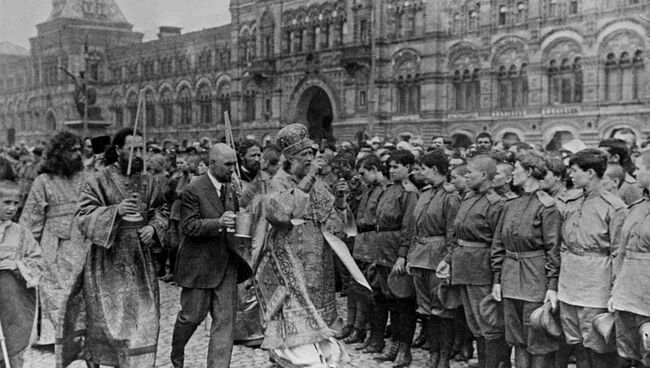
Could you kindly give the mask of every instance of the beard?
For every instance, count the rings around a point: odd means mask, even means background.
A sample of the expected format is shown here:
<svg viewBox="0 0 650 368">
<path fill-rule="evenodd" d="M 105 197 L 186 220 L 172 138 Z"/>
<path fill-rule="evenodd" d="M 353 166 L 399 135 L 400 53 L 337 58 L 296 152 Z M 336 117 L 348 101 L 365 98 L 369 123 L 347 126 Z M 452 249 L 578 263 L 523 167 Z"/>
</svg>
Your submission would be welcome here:
<svg viewBox="0 0 650 368">
<path fill-rule="evenodd" d="M 84 167 L 82 157 L 77 157 L 79 158 L 71 159 L 62 159 L 65 161 L 63 166 L 62 167 L 62 174 L 66 177 L 71 177 L 78 172 L 82 171 Z"/>
<path fill-rule="evenodd" d="M 131 170 L 131 174 L 137 174 L 142 173 L 143 169 L 143 161 L 141 158 L 137 157 L 133 157 L 132 161 Z M 120 158 L 120 162 L 121 170 L 124 175 L 127 175 L 128 165 L 128 155 L 126 158 L 122 157 Z"/>
</svg>

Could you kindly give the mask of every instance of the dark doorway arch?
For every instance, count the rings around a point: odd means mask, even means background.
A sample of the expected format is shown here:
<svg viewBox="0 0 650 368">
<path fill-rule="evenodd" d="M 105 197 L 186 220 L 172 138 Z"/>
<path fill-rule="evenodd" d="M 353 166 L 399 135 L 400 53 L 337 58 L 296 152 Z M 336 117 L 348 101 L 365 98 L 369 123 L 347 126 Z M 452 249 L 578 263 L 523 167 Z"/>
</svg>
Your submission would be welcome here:
<svg viewBox="0 0 650 368">
<path fill-rule="evenodd" d="M 311 139 L 318 141 L 325 139 L 332 142 L 334 141 L 333 130 L 333 112 L 331 100 L 325 90 L 317 86 L 313 86 L 308 88 L 303 92 L 298 101 L 296 121 L 305 124 L 308 128 Z"/>
</svg>

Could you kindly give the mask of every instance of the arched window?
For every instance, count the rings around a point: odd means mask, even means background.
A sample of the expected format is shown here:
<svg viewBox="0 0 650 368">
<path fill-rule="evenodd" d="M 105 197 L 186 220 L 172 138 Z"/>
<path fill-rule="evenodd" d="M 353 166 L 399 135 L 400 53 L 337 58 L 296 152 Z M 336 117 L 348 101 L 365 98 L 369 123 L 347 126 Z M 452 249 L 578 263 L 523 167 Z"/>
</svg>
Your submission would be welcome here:
<svg viewBox="0 0 650 368">
<path fill-rule="evenodd" d="M 552 104 L 578 103 L 582 102 L 583 94 L 583 72 L 580 57 L 576 57 L 573 61 L 567 58 L 563 59 L 559 66 L 556 60 L 551 60 L 547 71 L 549 91 L 549 103 Z"/>
<path fill-rule="evenodd" d="M 628 52 L 622 52 L 619 57 L 613 53 L 609 53 L 606 58 L 604 65 L 605 77 L 605 100 L 612 102 L 637 100 L 639 97 L 639 80 L 643 75 L 644 68 L 642 54 L 642 50 L 636 50 L 632 57 Z"/>
<path fill-rule="evenodd" d="M 497 106 L 500 108 L 514 108 L 527 106 L 528 100 L 528 83 L 526 69 L 526 64 L 522 64 L 518 69 L 516 65 L 512 65 L 508 68 L 501 66 L 497 75 Z"/>
<path fill-rule="evenodd" d="M 173 100 L 171 91 L 167 88 L 161 92 L 160 99 L 160 104 L 162 115 L 162 125 L 168 127 L 173 126 Z"/>
<path fill-rule="evenodd" d="M 508 10 L 507 6 L 503 5 L 499 7 L 499 11 L 498 24 L 501 25 L 505 25 L 507 22 L 507 16 Z"/>
<path fill-rule="evenodd" d="M 129 115 L 128 118 L 128 125 L 126 126 L 130 126 L 132 127 L 134 125 L 137 114 L 138 97 L 136 93 L 134 92 L 133 92 L 127 96 L 126 107 Z"/>
<path fill-rule="evenodd" d="M 254 121 L 256 117 L 256 93 L 254 90 L 250 90 L 245 93 L 243 97 L 244 115 L 244 121 Z"/>
<path fill-rule="evenodd" d="M 199 56 L 199 69 L 203 71 L 209 70 L 211 68 L 212 64 L 212 51 L 209 49 L 204 49 Z"/>
<path fill-rule="evenodd" d="M 152 90 L 148 90 L 145 94 L 145 103 L 146 115 L 147 127 L 156 127 L 156 113 L 154 95 Z"/>
<path fill-rule="evenodd" d="M 209 86 L 205 84 L 199 88 L 198 95 L 198 99 L 200 111 L 200 124 L 212 124 L 212 95 Z"/>
<path fill-rule="evenodd" d="M 224 112 L 227 112 L 232 120 L 231 111 L 231 100 L 230 95 L 231 91 L 231 87 L 230 83 L 226 82 L 226 83 L 222 84 L 219 90 L 218 97 L 219 95 L 219 101 L 218 105 L 219 109 L 219 114 L 218 121 L 224 123 Z"/>
<path fill-rule="evenodd" d="M 190 90 L 187 86 L 183 86 L 181 90 L 179 91 L 178 96 L 178 103 L 180 110 L 180 121 L 181 125 L 192 125 L 192 99 Z"/>
<path fill-rule="evenodd" d="M 405 76 L 399 76 L 395 82 L 395 88 L 397 104 L 397 113 L 402 114 L 417 114 L 420 109 L 420 85 L 419 76 L 409 74 Z"/>
<path fill-rule="evenodd" d="M 480 108 L 480 98 L 481 94 L 480 89 L 480 69 L 475 69 L 472 73 L 469 69 L 465 69 L 461 74 L 459 70 L 454 73 L 454 90 L 455 102 L 454 106 L 456 110 L 471 110 Z M 456 80 L 460 75 L 460 81 Z"/>
</svg>

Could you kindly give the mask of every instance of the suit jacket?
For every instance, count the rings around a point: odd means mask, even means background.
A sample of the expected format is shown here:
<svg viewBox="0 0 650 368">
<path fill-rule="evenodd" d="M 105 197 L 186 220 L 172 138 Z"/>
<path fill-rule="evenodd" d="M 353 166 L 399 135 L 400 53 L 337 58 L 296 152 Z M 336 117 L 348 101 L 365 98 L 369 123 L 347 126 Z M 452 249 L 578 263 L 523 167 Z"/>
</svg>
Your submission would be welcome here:
<svg viewBox="0 0 650 368">
<path fill-rule="evenodd" d="M 237 268 L 238 284 L 253 276 L 250 265 L 238 252 L 234 235 L 218 227 L 218 220 L 225 211 L 217 192 L 208 175 L 203 175 L 185 187 L 182 195 L 181 218 L 181 229 L 184 235 L 177 256 L 176 268 L 174 274 L 176 283 L 181 287 L 190 288 L 207 289 L 216 288 L 221 282 L 229 265 L 232 261 Z M 226 208 L 236 211 L 236 193 L 233 185 L 229 185 L 226 197 Z"/>
</svg>

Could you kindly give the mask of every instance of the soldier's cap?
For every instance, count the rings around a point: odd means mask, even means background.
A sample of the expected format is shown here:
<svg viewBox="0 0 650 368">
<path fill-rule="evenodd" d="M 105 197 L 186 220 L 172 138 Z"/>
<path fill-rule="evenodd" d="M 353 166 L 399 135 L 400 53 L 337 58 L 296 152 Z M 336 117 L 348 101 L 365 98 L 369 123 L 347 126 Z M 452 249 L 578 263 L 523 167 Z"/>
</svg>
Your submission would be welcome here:
<svg viewBox="0 0 650 368">
<path fill-rule="evenodd" d="M 497 301 L 493 298 L 492 294 L 489 294 L 480 301 L 479 306 L 479 315 L 478 317 L 483 323 L 493 327 L 502 328 L 504 325 L 504 313 L 502 303 Z"/>
<path fill-rule="evenodd" d="M 530 323 L 531 327 L 539 330 L 546 331 L 550 335 L 554 337 L 560 337 L 562 334 L 561 326 L 556 317 L 553 313 L 551 304 L 552 303 L 548 302 L 543 305 L 532 312 L 530 318 Z"/>
<path fill-rule="evenodd" d="M 105 152 L 106 146 L 109 146 L 111 143 L 111 137 L 109 136 L 96 136 L 98 137 L 91 138 L 91 142 L 93 154 L 97 155 Z"/>
<path fill-rule="evenodd" d="M 592 326 L 595 332 L 603 338 L 607 344 L 611 344 L 614 337 L 615 319 L 615 313 L 601 313 L 594 318 L 592 322 Z"/>
<path fill-rule="evenodd" d="M 407 298 L 411 297 L 415 295 L 415 289 L 412 276 L 407 274 L 399 274 L 392 270 L 387 279 L 388 288 L 393 295 L 398 298 Z"/>
<path fill-rule="evenodd" d="M 447 284 L 449 283 L 445 280 L 441 282 L 436 290 L 436 294 L 441 303 L 445 309 L 454 309 L 459 308 L 462 304 L 462 300 L 460 294 L 460 290 L 458 286 L 454 286 Z"/>
</svg>

